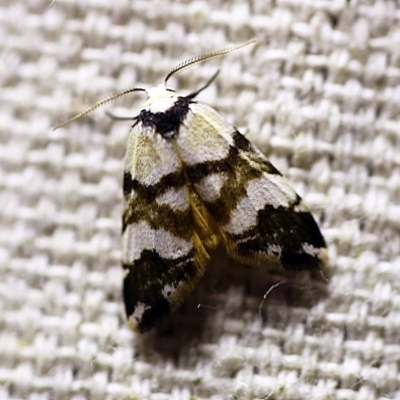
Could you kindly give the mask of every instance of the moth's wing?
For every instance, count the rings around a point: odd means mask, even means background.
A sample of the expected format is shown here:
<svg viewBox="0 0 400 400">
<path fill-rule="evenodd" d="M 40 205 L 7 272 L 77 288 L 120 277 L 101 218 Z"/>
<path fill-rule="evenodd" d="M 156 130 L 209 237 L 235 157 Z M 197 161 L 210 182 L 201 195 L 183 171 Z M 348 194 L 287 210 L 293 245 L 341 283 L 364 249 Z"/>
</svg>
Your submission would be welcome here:
<svg viewBox="0 0 400 400">
<path fill-rule="evenodd" d="M 136 330 L 143 332 L 152 328 L 157 322 L 178 309 L 200 279 L 209 260 L 209 256 L 196 230 L 195 215 L 192 210 L 193 204 L 196 200 L 187 185 L 187 179 L 172 140 L 165 139 L 152 128 L 144 127 L 138 123 L 132 129 L 129 139 L 125 163 L 124 179 L 123 246 L 123 267 L 125 271 L 123 293 L 126 311 L 130 325 Z"/>
<path fill-rule="evenodd" d="M 229 124 L 213 109 L 205 104 L 197 102 L 191 105 L 191 110 L 185 130 L 181 130 L 178 141 L 180 151 L 187 170 L 187 174 L 195 190 L 213 217 L 219 228 L 221 236 L 230 255 L 241 262 L 260 265 L 278 264 L 287 270 L 318 269 L 327 259 L 326 244 L 316 222 L 304 203 L 289 183 L 258 149 L 253 146 L 248 140 Z"/>
</svg>

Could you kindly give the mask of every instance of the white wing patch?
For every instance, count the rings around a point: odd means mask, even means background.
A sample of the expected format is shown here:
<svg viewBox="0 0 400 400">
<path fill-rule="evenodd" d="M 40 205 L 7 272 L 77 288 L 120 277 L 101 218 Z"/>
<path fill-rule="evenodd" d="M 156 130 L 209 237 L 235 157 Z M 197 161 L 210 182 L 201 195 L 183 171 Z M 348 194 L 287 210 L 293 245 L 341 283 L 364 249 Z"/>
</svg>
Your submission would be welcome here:
<svg viewBox="0 0 400 400">
<path fill-rule="evenodd" d="M 176 211 L 187 211 L 190 207 L 186 191 L 187 191 L 187 187 L 181 187 L 177 188 L 170 188 L 165 192 L 157 196 L 155 200 L 160 205 L 168 205 L 172 209 Z"/>
<path fill-rule="evenodd" d="M 220 173 L 214 173 L 209 175 L 208 175 L 202 179 L 199 183 L 195 184 L 194 185 L 196 192 L 202 197 L 204 201 L 211 202 L 215 201 L 220 195 L 222 187 L 228 178 L 224 174 Z"/>
<path fill-rule="evenodd" d="M 198 104 L 193 104 L 185 122 L 182 126 L 176 140 L 178 145 L 180 154 L 183 162 L 188 165 L 193 165 L 209 161 L 224 160 L 228 156 L 229 148 L 229 143 L 223 135 L 215 135 L 215 130 L 220 127 L 218 123 L 210 117 L 199 114 L 194 110 L 199 109 Z M 202 109 L 209 111 L 210 107 L 206 107 L 202 106 Z"/>
<path fill-rule="evenodd" d="M 139 259 L 144 250 L 155 250 L 162 258 L 171 259 L 175 259 L 180 257 L 189 253 L 193 246 L 192 243 L 175 236 L 173 233 L 161 228 L 155 229 L 151 228 L 146 221 L 141 221 L 138 223 L 130 224 L 126 229 L 123 235 L 123 246 L 124 262 L 132 262 Z"/>
<path fill-rule="evenodd" d="M 282 207 L 287 207 L 295 201 L 297 195 L 286 183 L 284 179 L 279 175 L 264 174 L 261 178 L 255 179 L 248 183 L 247 192 L 247 196 L 242 198 L 234 210 L 231 211 L 231 220 L 222 228 L 232 234 L 240 234 L 252 227 L 257 225 L 258 212 L 263 209 L 267 204 L 275 208 Z"/>
<path fill-rule="evenodd" d="M 167 141 L 151 128 L 143 127 L 138 123 L 131 131 L 129 138 L 125 164 L 125 171 L 129 172 L 134 177 L 144 185 L 155 185 L 166 175 L 179 171 L 181 167 L 181 163 L 172 143 Z"/>
</svg>

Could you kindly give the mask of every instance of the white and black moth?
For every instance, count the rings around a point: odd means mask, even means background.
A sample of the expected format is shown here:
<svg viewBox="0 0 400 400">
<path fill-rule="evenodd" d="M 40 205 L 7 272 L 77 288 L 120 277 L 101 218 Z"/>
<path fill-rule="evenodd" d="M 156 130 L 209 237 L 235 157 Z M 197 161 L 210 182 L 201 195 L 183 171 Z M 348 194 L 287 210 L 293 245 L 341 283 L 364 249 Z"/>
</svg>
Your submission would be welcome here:
<svg viewBox="0 0 400 400">
<path fill-rule="evenodd" d="M 259 150 L 210 106 L 194 98 L 211 83 L 217 74 L 201 89 L 187 96 L 181 96 L 165 85 L 171 76 L 203 61 L 226 54 L 254 42 L 250 41 L 234 47 L 193 58 L 175 67 L 168 75 L 163 84 L 149 90 L 134 88 L 117 94 L 96 104 L 58 127 L 80 118 L 96 108 L 123 95 L 136 91 L 144 91 L 149 95 L 145 106 L 136 117 L 129 136 L 123 180 L 124 209 L 122 226 L 123 244 L 122 264 L 124 271 L 123 295 L 129 324 L 136 330 L 146 332 L 167 316 L 179 309 L 202 277 L 210 261 L 209 252 L 222 242 L 231 258 L 250 265 L 265 265 L 278 264 L 285 270 L 319 270 L 327 258 L 326 244 L 313 217 L 302 200 L 289 183 Z"/>
</svg>

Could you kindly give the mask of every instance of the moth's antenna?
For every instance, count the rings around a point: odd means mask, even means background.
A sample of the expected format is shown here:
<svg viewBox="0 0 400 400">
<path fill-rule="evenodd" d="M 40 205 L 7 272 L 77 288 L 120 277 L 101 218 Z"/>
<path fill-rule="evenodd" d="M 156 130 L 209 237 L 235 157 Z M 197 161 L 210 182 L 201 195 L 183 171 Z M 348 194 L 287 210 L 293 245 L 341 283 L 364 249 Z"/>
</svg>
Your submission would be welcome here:
<svg viewBox="0 0 400 400">
<path fill-rule="evenodd" d="M 240 49 L 249 45 L 257 43 L 256 42 L 255 38 L 244 43 L 221 50 L 194 57 L 178 65 L 169 73 L 165 79 L 164 83 L 166 84 L 170 77 L 187 69 L 197 64 L 213 58 L 219 57 Z M 54 130 L 58 129 L 67 125 L 85 116 L 93 111 L 98 108 L 112 101 L 136 91 L 147 91 L 142 88 L 131 88 L 124 91 L 115 94 L 98 102 L 84 111 L 79 113 L 66 121 L 60 124 L 56 125 L 53 129 Z"/>
<path fill-rule="evenodd" d="M 166 77 L 164 83 L 166 84 L 169 79 L 175 74 L 180 73 L 197 64 L 213 58 L 219 57 L 240 49 L 249 45 L 257 43 L 255 38 L 244 43 L 214 52 L 201 55 L 195 57 L 187 60 L 179 64 L 171 70 L 171 71 Z"/>
<path fill-rule="evenodd" d="M 93 111 L 98 108 L 110 102 L 119 98 L 127 95 L 133 92 L 139 91 L 143 91 L 145 92 L 146 90 L 142 88 L 131 88 L 115 94 L 98 102 L 90 107 L 84 111 L 77 114 L 71 118 L 64 122 L 55 126 L 53 129 L 53 131 L 60 128 L 65 126 L 85 116 Z"/>
</svg>

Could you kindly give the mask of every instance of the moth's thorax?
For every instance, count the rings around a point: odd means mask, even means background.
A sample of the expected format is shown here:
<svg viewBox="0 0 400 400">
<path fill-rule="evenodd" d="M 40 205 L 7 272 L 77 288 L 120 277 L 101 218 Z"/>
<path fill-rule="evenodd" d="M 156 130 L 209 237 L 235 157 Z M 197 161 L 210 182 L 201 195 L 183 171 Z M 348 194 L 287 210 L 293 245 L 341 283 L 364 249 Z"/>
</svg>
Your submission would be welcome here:
<svg viewBox="0 0 400 400">
<path fill-rule="evenodd" d="M 148 96 L 146 103 L 146 109 L 153 113 L 162 113 L 168 110 L 173 107 L 178 97 L 175 91 L 171 89 L 167 89 L 164 83 L 147 90 Z"/>
<path fill-rule="evenodd" d="M 158 86 L 147 91 L 148 97 L 145 107 L 139 114 L 137 122 L 139 126 L 151 128 L 158 134 L 162 135 L 164 138 L 169 139 L 175 136 L 179 131 L 182 121 L 185 119 L 188 112 L 191 101 L 191 97 L 181 97 L 177 95 L 175 91 L 166 88 L 164 84 Z"/>
</svg>

